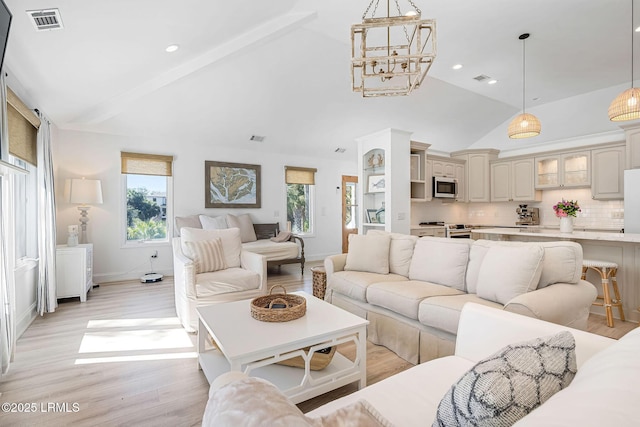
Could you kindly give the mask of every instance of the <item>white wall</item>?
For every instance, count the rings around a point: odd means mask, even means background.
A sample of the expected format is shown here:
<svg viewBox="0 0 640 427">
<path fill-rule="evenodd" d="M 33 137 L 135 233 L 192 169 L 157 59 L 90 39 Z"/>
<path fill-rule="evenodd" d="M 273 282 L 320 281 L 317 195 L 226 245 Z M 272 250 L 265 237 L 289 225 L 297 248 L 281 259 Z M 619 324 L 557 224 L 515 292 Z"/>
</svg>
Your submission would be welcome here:
<svg viewBox="0 0 640 427">
<path fill-rule="evenodd" d="M 54 143 L 54 159 L 57 208 L 58 244 L 66 243 L 68 225 L 78 223 L 79 211 L 64 200 L 63 193 L 65 178 L 83 177 L 102 180 L 104 204 L 91 207 L 89 212 L 88 235 L 94 246 L 94 280 L 98 283 L 136 278 L 149 271 L 151 254 L 157 249 L 160 255 L 154 262 L 154 271 L 165 274 L 172 274 L 171 246 L 135 248 L 123 248 L 121 234 L 122 221 L 121 214 L 122 186 L 120 170 L 120 151 L 174 155 L 173 193 L 174 197 L 173 209 L 175 215 L 205 214 L 215 216 L 226 213 L 250 213 L 255 222 L 280 222 L 283 229 L 286 222 L 284 175 L 284 165 L 318 168 L 316 179 L 315 237 L 305 237 L 305 254 L 307 259 L 316 260 L 341 251 L 341 175 L 356 175 L 356 153 L 345 154 L 345 161 L 296 156 L 268 151 L 268 141 L 263 143 L 265 148 L 258 151 L 237 150 L 231 147 L 212 146 L 205 141 L 182 141 L 120 136 L 72 131 L 60 131 Z M 204 164 L 205 160 L 258 164 L 262 166 L 262 209 L 204 209 Z"/>
</svg>

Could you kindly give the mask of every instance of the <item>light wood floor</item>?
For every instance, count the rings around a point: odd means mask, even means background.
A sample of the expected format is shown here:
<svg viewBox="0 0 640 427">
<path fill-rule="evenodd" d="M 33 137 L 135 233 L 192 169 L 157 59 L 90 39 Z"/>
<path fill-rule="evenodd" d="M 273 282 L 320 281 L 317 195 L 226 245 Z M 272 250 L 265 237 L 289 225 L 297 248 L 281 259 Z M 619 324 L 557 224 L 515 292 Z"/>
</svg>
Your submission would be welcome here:
<svg viewBox="0 0 640 427">
<path fill-rule="evenodd" d="M 61 303 L 57 312 L 35 320 L 18 342 L 15 359 L 8 374 L 0 383 L 0 402 L 35 404 L 35 412 L 27 413 L 0 412 L 0 426 L 183 426 L 200 425 L 207 398 L 208 383 L 196 366 L 194 336 L 184 333 L 175 316 L 171 277 L 160 283 L 148 284 L 133 282 L 104 285 L 92 290 L 87 303 L 80 303 L 77 299 Z M 369 343 L 367 357 L 367 382 L 371 384 L 412 366 L 385 348 Z M 309 268 L 315 264 L 309 262 L 301 279 L 299 266 L 289 265 L 269 273 L 269 285 L 282 284 L 289 290 L 304 290 L 312 294 L 312 283 Z M 638 325 L 616 321 L 616 328 L 607 328 L 603 316 L 590 316 L 589 331 L 617 338 Z M 336 398 L 356 390 L 356 385 L 350 385 L 297 405 L 305 412 Z M 349 358 L 353 356 L 353 348 L 343 344 L 338 350 Z"/>
</svg>

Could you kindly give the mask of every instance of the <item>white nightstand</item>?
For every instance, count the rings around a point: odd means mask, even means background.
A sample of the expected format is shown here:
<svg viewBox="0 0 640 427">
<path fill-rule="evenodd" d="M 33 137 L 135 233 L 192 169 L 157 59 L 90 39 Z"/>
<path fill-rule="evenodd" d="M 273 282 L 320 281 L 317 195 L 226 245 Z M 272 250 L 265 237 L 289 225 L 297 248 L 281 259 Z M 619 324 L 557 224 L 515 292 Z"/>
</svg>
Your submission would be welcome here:
<svg viewBox="0 0 640 427">
<path fill-rule="evenodd" d="M 87 298 L 87 294 L 93 285 L 92 276 L 93 254 L 93 245 L 89 243 L 70 247 L 66 245 L 58 245 L 56 252 L 56 282 L 57 290 L 56 294 L 57 298 L 80 297 L 81 302 L 86 302 Z"/>
</svg>

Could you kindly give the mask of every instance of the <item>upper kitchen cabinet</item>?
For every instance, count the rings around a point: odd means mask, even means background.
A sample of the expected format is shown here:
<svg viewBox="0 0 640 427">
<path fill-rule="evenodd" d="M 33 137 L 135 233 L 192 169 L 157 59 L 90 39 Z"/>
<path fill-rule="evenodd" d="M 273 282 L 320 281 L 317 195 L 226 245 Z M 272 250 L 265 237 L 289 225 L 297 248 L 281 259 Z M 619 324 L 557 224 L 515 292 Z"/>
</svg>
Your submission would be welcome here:
<svg viewBox="0 0 640 427">
<path fill-rule="evenodd" d="M 387 129 L 356 139 L 358 146 L 358 163 L 360 190 L 358 194 L 358 201 L 360 220 L 359 234 L 363 234 L 372 229 L 377 229 L 406 234 L 410 233 L 410 210 L 411 206 L 410 179 L 410 132 L 393 129 Z"/>
<path fill-rule="evenodd" d="M 590 166 L 590 151 L 582 151 L 557 154 L 552 156 L 538 157 L 535 158 L 536 166 L 536 180 L 535 189 L 574 187 L 587 187 L 591 185 Z"/>
<path fill-rule="evenodd" d="M 491 171 L 491 202 L 511 201 L 528 202 L 541 200 L 541 192 L 535 189 L 535 172 L 534 167 L 535 163 L 533 158 L 523 158 L 525 159 L 505 160 L 492 161 L 490 165 Z"/>
<path fill-rule="evenodd" d="M 625 154 L 626 150 L 625 145 L 620 145 L 598 149 L 591 150 L 592 178 L 592 198 L 602 200 L 624 199 L 624 182 Z"/>
<path fill-rule="evenodd" d="M 629 125 L 620 125 L 625 129 L 626 143 L 626 169 L 633 169 L 640 168 L 640 126 L 636 123 Z"/>
<path fill-rule="evenodd" d="M 473 202 L 490 202 L 491 175 L 490 168 L 490 161 L 497 159 L 499 150 L 491 149 L 475 149 L 473 150 L 463 150 L 452 153 L 452 157 L 465 161 L 465 177 L 461 186 L 464 188 L 464 201 Z"/>
<path fill-rule="evenodd" d="M 430 168 L 428 171 L 426 160 L 426 152 L 430 145 L 421 142 L 411 141 L 410 146 L 410 178 L 411 200 L 413 202 L 427 201 L 431 199 L 431 173 Z"/>
<path fill-rule="evenodd" d="M 457 194 L 455 200 L 458 201 L 466 201 L 466 194 L 465 163 L 464 159 L 428 155 L 427 158 L 430 164 L 432 172 L 431 176 L 428 179 L 431 186 L 433 185 L 433 181 L 432 177 L 443 177 L 456 179 L 457 185 Z"/>
</svg>

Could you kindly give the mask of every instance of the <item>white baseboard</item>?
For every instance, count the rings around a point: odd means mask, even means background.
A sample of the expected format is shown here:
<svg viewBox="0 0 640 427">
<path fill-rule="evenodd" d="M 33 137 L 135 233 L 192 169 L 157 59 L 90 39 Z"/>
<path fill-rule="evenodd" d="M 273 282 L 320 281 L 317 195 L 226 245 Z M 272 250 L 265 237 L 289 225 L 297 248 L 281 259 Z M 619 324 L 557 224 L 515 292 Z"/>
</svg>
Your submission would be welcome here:
<svg viewBox="0 0 640 427">
<path fill-rule="evenodd" d="M 28 310 L 21 314 L 16 316 L 17 320 L 16 325 L 16 334 L 17 338 L 20 338 L 34 320 L 36 319 L 37 315 L 36 306 L 37 308 L 36 302 L 29 306 Z"/>
</svg>

